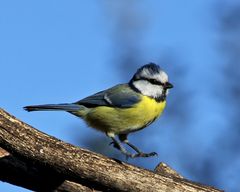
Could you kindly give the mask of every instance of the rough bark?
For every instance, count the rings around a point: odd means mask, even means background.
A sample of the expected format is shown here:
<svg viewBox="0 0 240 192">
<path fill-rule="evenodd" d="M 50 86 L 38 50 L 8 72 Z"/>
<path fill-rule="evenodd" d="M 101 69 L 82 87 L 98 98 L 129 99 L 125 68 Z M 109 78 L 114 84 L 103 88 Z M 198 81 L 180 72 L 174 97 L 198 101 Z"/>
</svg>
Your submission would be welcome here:
<svg viewBox="0 0 240 192">
<path fill-rule="evenodd" d="M 85 191 L 89 192 L 96 191 L 85 186 L 75 182 L 66 180 L 63 175 L 59 175 L 58 173 L 51 169 L 45 166 L 40 164 L 32 163 L 28 160 L 24 160 L 11 154 L 7 151 L 1 148 L 0 149 L 0 180 L 6 182 L 26 188 L 35 191 L 54 191 L 58 192 L 69 191 L 74 192 Z"/>
<path fill-rule="evenodd" d="M 0 109 L 0 147 L 2 148 L 0 151 L 0 180 L 5 181 L 31 189 L 39 191 L 42 191 L 40 187 L 45 187 L 43 191 L 89 191 L 93 190 L 104 191 L 158 191 L 163 192 L 167 191 L 176 192 L 218 192 L 220 190 L 189 181 L 183 178 L 173 171 L 165 164 L 160 164 L 157 169 L 157 173 L 137 167 L 112 159 L 100 155 L 64 142 L 43 133 L 26 124 Z"/>
</svg>

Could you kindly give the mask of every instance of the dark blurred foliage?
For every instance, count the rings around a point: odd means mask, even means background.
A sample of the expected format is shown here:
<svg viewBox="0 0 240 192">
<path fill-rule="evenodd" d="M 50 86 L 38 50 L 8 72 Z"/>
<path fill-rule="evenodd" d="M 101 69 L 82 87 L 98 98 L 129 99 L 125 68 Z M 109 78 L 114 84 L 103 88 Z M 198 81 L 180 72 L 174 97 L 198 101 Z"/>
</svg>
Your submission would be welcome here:
<svg viewBox="0 0 240 192">
<path fill-rule="evenodd" d="M 221 86 L 223 87 L 219 92 L 224 107 L 226 112 L 225 117 L 228 123 L 225 130 L 219 139 L 219 143 L 217 145 L 221 148 L 222 152 L 222 156 L 228 158 L 222 158 L 221 164 L 218 169 L 229 173 L 230 177 L 224 179 L 230 179 L 232 184 L 229 188 L 233 191 L 240 191 L 240 125 L 240 58 L 240 2 L 230 3 L 224 3 L 220 4 L 217 14 L 219 19 L 219 28 L 220 37 L 218 46 L 220 47 L 220 52 L 223 56 L 222 67 L 220 68 L 222 76 Z M 238 174 L 234 173 L 238 171 Z"/>
<path fill-rule="evenodd" d="M 239 119 L 240 111 L 240 86 L 239 82 L 240 78 L 240 3 L 234 2 L 218 1 L 213 8 L 217 22 L 216 33 L 218 37 L 216 43 L 216 48 L 220 61 L 215 70 L 218 72 L 218 78 L 215 79 L 215 87 L 210 90 L 218 102 L 218 108 L 222 110 L 221 118 L 224 118 L 223 123 L 219 129 L 218 137 L 209 148 L 208 153 L 194 160 L 194 156 L 197 155 L 197 150 L 187 157 L 189 157 L 185 162 L 186 170 L 200 182 L 218 187 L 232 192 L 236 192 L 240 191 L 240 155 L 239 151 L 240 143 L 240 117 Z M 209 124 L 209 128 L 214 125 Z"/>
<path fill-rule="evenodd" d="M 104 6 L 105 13 L 110 19 L 112 21 L 110 25 L 111 30 L 112 46 L 113 51 L 110 58 L 110 64 L 119 69 L 123 80 L 126 81 L 126 78 L 128 78 L 134 73 L 141 63 L 142 58 L 143 50 L 144 31 L 147 29 L 147 25 L 146 21 L 147 19 L 147 15 L 143 14 L 138 1 L 134 0 L 130 1 L 123 0 L 118 2 L 106 1 L 105 8 Z"/>
</svg>

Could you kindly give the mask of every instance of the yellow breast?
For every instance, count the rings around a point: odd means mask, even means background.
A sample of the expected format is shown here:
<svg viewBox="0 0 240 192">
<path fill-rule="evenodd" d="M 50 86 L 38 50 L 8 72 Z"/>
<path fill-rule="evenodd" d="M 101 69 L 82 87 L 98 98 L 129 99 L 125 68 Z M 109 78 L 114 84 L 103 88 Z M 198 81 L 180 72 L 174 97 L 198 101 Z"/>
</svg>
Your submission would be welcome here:
<svg viewBox="0 0 240 192">
<path fill-rule="evenodd" d="M 90 126 L 104 132 L 111 132 L 115 134 L 126 133 L 130 132 L 135 131 L 144 127 L 151 123 L 160 116 L 166 104 L 166 101 L 161 102 L 157 102 L 153 99 L 146 96 L 141 96 L 141 101 L 135 105 L 130 108 L 117 108 L 104 106 L 100 106 L 95 108 L 90 109 L 84 118 L 89 125 Z"/>
</svg>

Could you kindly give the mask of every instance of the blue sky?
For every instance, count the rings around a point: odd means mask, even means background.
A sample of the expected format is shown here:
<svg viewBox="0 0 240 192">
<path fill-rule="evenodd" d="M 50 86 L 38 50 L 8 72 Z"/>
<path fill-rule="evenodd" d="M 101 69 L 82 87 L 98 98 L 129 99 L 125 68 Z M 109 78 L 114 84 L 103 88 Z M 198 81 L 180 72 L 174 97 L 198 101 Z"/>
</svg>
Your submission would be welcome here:
<svg viewBox="0 0 240 192">
<path fill-rule="evenodd" d="M 135 56 L 139 62 L 138 66 L 151 62 L 158 62 L 165 55 L 173 54 L 179 64 L 178 68 L 187 72 L 180 82 L 175 80 L 174 76 L 170 76 L 170 80 L 177 86 L 169 95 L 169 105 L 173 104 L 174 93 L 179 91 L 179 86 L 185 86 L 193 107 L 186 114 L 195 113 L 190 124 L 193 128 L 184 133 L 172 134 L 180 129 L 176 127 L 154 131 L 154 126 L 159 125 L 168 126 L 168 108 L 162 119 L 149 130 L 152 137 L 148 143 L 142 147 L 147 151 L 151 146 L 150 141 L 154 142 L 160 157 L 156 159 L 146 160 L 140 160 L 136 164 L 151 164 L 145 167 L 152 169 L 158 162 L 163 161 L 168 163 L 188 178 L 200 182 L 196 176 L 187 171 L 182 163 L 181 157 L 191 152 L 182 152 L 187 146 L 190 151 L 194 151 L 199 144 L 199 156 L 215 150 L 212 146 L 226 123 L 222 118 L 223 110 L 215 96 L 208 91 L 215 86 L 221 76 L 216 69 L 222 59 L 216 48 L 216 42 L 219 37 L 216 31 L 216 22 L 213 11 L 217 1 L 188 0 L 182 1 L 173 0 L 169 1 L 159 1 L 153 0 L 112 2 L 108 1 L 64 1 L 60 0 L 50 1 L 32 1 L 28 0 L 20 1 L 11 1 L 0 1 L 0 58 L 2 90 L 0 97 L 0 106 L 17 117 L 42 131 L 68 142 L 82 146 L 89 147 L 80 139 L 76 142 L 75 135 L 79 133 L 79 138 L 83 138 L 89 135 L 93 137 L 104 137 L 99 133 L 87 128 L 81 120 L 64 113 L 27 113 L 21 108 L 26 105 L 34 104 L 74 102 L 84 97 L 109 87 L 118 83 L 127 82 L 136 69 L 126 68 L 124 76 L 119 70 L 118 61 L 122 59 L 122 53 L 126 48 L 122 45 L 118 46 L 116 39 L 119 28 L 118 18 L 121 14 L 120 10 L 140 16 L 140 20 L 147 22 L 140 26 L 141 30 L 129 33 L 137 38 L 132 42 L 141 50 L 141 54 Z M 0 189 L 4 191 L 27 191 L 5 183 L 0 182 Z M 167 72 L 176 67 L 166 63 L 159 63 Z M 233 183 L 220 183 L 218 187 L 232 189 Z M 137 133 L 135 137 L 144 138 L 149 131 L 145 130 L 141 133 Z M 229 173 L 234 178 L 239 177 L 230 168 Z M 210 127 L 206 135 L 202 128 L 211 125 L 215 125 Z M 219 175 L 219 181 L 223 181 L 225 176 Z M 141 141 L 136 138 L 135 143 Z M 209 185 L 216 183 L 209 181 Z M 205 106 L 209 106 L 207 112 Z M 200 157 L 195 156 L 196 161 Z M 174 154 L 168 152 L 170 149 Z"/>
</svg>

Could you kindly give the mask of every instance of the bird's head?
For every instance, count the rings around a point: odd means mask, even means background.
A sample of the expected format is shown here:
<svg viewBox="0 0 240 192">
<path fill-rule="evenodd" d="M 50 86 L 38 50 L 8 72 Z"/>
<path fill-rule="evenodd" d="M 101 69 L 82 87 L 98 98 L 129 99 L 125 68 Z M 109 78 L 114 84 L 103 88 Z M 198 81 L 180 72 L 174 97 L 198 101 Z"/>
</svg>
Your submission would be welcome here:
<svg viewBox="0 0 240 192">
<path fill-rule="evenodd" d="M 142 94 L 146 96 L 148 96 L 157 100 L 158 101 L 162 101 L 166 99 L 166 95 L 168 94 L 168 89 L 174 88 L 172 84 L 168 82 L 168 75 L 157 65 L 153 63 L 149 63 L 149 64 L 143 66 L 137 70 L 137 71 L 129 82 L 130 86 Z"/>
</svg>

